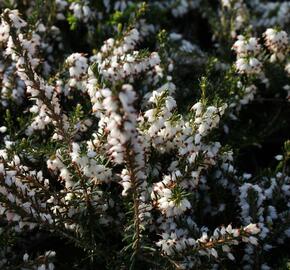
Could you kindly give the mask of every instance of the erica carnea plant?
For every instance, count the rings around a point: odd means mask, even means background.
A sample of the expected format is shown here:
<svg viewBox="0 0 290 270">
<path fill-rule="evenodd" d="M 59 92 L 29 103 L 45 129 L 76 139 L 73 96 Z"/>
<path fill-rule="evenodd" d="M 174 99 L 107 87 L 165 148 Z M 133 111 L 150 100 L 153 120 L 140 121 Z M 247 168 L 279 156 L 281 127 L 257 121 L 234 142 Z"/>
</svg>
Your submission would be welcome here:
<svg viewBox="0 0 290 270">
<path fill-rule="evenodd" d="M 289 170 L 290 148 L 289 134 L 290 96 L 289 21 L 290 1 L 281 2 L 236 0 L 208 1 L 193 0 L 145 1 L 36 0 L 30 1 L 0 1 L 1 14 L 0 35 L 0 117 L 0 269 L 11 269 L 212 269 L 287 269 L 290 231 L 290 181 Z"/>
</svg>

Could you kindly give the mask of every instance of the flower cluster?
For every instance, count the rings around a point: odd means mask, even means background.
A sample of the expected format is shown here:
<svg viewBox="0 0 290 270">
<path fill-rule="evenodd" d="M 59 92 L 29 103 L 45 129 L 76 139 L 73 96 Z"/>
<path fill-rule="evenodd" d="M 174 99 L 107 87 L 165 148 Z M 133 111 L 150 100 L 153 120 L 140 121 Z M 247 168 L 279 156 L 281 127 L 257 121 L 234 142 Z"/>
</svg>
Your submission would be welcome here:
<svg viewBox="0 0 290 270">
<path fill-rule="evenodd" d="M 87 72 L 88 67 L 87 58 L 78 53 L 75 53 L 71 55 L 66 59 L 66 62 L 69 67 L 69 73 L 71 77 L 79 77 L 86 74 Z"/>
<path fill-rule="evenodd" d="M 272 62 L 279 61 L 283 61 L 288 51 L 288 37 L 286 32 L 284 31 L 278 31 L 274 29 L 270 28 L 265 31 L 264 36 L 265 40 L 265 44 L 272 54 L 270 60 Z"/>
<path fill-rule="evenodd" d="M 118 81 L 123 80 L 128 78 L 132 80 L 132 77 L 142 73 L 146 72 L 160 63 L 160 59 L 157 53 L 153 53 L 148 57 L 142 57 L 142 54 L 138 51 L 132 51 L 135 47 L 139 39 L 139 33 L 136 29 L 132 29 L 124 38 L 123 40 L 118 42 L 111 38 L 107 40 L 101 49 L 101 52 L 96 55 L 96 58 L 98 65 L 99 72 L 103 75 L 105 79 L 112 81 Z M 112 51 L 112 54 L 109 52 Z"/>
<path fill-rule="evenodd" d="M 151 197 L 154 199 L 157 198 L 157 202 L 158 207 L 167 217 L 176 216 L 182 215 L 186 210 L 192 208 L 190 203 L 183 192 L 179 190 L 176 181 L 176 175 L 171 176 L 165 176 L 163 181 L 155 184 Z"/>
<path fill-rule="evenodd" d="M 245 37 L 239 34 L 238 39 L 234 44 L 233 47 L 237 55 L 236 67 L 239 73 L 246 74 L 257 74 L 261 73 L 262 64 L 256 57 L 259 53 L 261 48 L 259 44 L 258 43 L 257 39 L 252 37 L 248 39 Z"/>
</svg>

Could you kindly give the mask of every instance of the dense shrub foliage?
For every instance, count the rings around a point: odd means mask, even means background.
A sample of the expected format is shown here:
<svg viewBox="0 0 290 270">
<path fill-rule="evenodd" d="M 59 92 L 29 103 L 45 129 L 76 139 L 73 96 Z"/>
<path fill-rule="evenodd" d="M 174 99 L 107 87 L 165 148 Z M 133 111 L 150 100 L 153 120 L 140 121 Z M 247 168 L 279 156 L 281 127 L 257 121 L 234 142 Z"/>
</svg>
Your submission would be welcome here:
<svg viewBox="0 0 290 270">
<path fill-rule="evenodd" d="M 259 0 L 165 0 L 161 1 L 97 0 L 0 0 L 1 15 L 0 34 L 0 145 L 0 269 L 8 269 L 227 269 L 288 269 L 290 226 L 290 184 L 289 167 L 290 149 L 289 132 L 290 66 L 289 49 L 290 1 L 275 2 Z"/>
</svg>

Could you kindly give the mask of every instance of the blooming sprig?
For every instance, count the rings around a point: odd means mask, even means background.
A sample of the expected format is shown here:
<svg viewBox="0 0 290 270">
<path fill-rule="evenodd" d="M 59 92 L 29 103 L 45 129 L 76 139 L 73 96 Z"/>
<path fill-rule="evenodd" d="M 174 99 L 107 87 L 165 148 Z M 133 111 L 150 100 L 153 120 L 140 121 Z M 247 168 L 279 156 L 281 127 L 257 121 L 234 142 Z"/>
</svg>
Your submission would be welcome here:
<svg viewBox="0 0 290 270">
<path fill-rule="evenodd" d="M 224 253 L 228 259 L 235 260 L 231 247 L 237 245 L 241 238 L 243 242 L 250 243 L 253 245 L 258 245 L 256 236 L 260 231 L 258 227 L 254 224 L 249 224 L 249 225 L 240 229 L 234 229 L 230 224 L 226 227 L 223 226 L 214 230 L 212 236 L 209 236 L 207 232 L 203 232 L 201 237 L 196 239 L 189 237 L 187 232 L 179 229 L 174 232 L 169 233 L 162 233 L 162 238 L 157 244 L 162 250 L 165 254 L 172 257 L 177 256 L 181 253 L 188 256 L 192 256 L 190 261 L 186 257 L 183 262 L 179 262 L 178 264 L 183 266 L 186 270 L 188 268 L 193 264 L 189 262 L 194 260 L 194 255 L 198 254 L 202 256 L 207 256 L 213 258 L 218 258 L 220 253 Z"/>
</svg>

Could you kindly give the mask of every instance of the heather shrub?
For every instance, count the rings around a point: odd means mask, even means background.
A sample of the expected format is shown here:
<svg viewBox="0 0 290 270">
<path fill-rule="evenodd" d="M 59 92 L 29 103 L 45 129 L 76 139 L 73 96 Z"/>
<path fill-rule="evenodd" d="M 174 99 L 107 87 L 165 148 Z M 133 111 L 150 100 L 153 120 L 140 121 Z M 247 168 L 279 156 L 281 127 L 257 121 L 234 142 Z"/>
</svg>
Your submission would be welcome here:
<svg viewBox="0 0 290 270">
<path fill-rule="evenodd" d="M 60 269 L 184 269 L 289 269 L 290 205 L 290 184 L 289 167 L 290 149 L 289 130 L 290 68 L 289 47 L 290 1 L 235 0 L 206 1 L 196 0 L 141 1 L 79 0 L 4 0 L 0 2 L 1 13 L 0 36 L 0 113 L 0 269 Z"/>
</svg>

